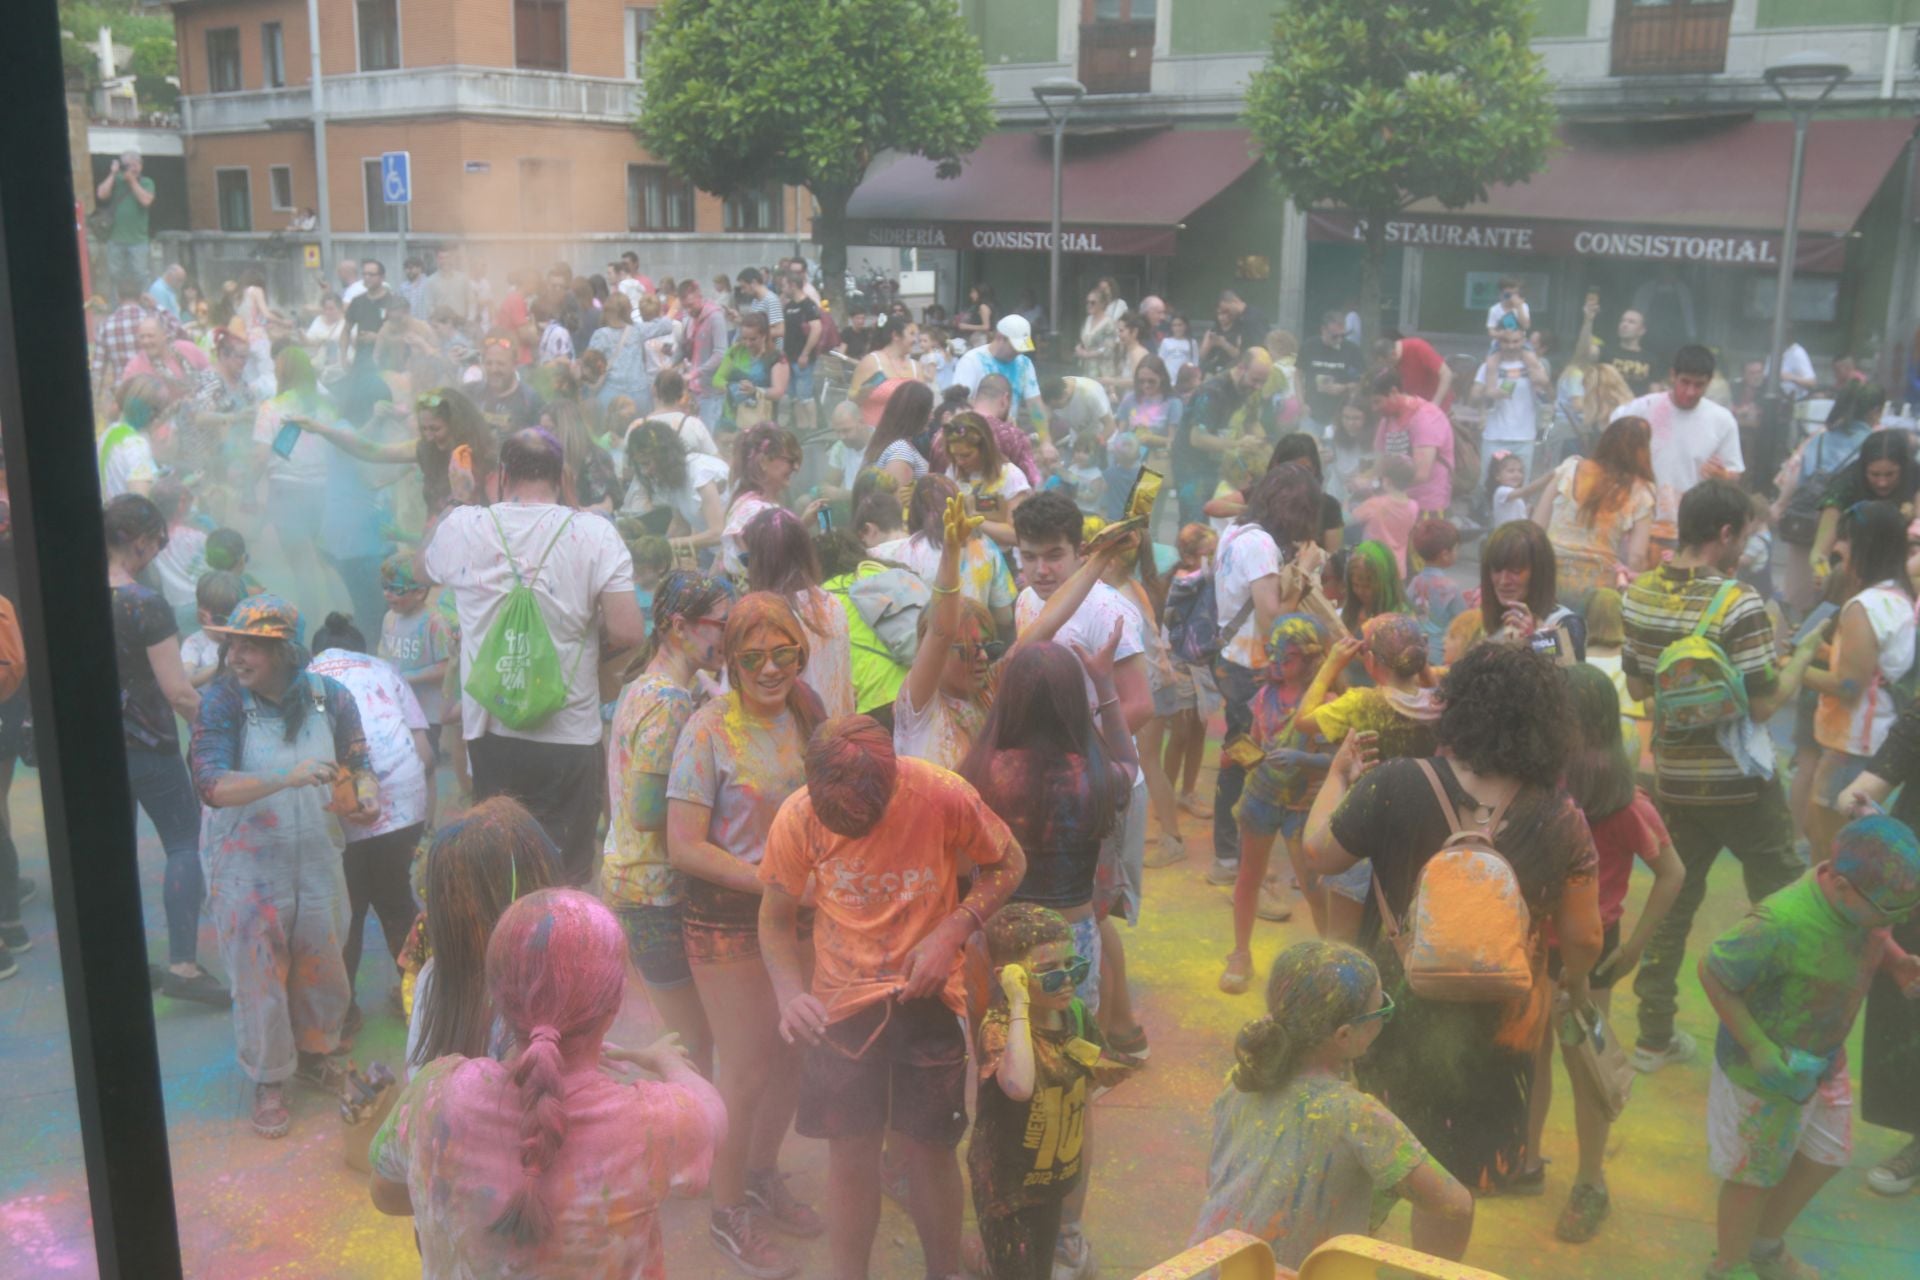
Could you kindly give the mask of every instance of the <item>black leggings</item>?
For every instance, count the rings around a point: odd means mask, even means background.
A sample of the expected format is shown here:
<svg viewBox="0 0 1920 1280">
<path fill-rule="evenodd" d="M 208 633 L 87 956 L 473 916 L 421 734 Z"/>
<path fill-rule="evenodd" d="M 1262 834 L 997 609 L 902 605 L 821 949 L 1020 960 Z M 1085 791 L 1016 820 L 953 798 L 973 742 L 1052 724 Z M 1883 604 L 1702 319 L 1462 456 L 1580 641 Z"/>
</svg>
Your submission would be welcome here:
<svg viewBox="0 0 1920 1280">
<path fill-rule="evenodd" d="M 1061 1224 L 1064 1202 L 1062 1198 L 1018 1210 L 1011 1214 L 982 1217 L 979 1224 L 990 1280 L 1051 1280 L 1056 1242 Z"/>
<path fill-rule="evenodd" d="M 396 962 L 417 915 L 410 882 L 411 859 L 423 831 L 423 824 L 414 824 L 405 828 L 346 844 L 343 856 L 351 917 L 342 953 L 350 984 L 356 977 L 362 951 L 365 920 L 370 906 L 377 913 L 389 952 Z"/>
</svg>

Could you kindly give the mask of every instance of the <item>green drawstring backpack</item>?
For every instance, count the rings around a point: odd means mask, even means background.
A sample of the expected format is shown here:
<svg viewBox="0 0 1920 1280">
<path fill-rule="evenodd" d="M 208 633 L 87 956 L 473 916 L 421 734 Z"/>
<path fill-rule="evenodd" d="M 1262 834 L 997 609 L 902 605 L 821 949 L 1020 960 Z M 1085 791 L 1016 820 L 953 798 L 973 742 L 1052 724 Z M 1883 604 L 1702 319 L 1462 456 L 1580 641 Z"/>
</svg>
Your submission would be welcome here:
<svg viewBox="0 0 1920 1280">
<path fill-rule="evenodd" d="M 563 673 L 556 648 L 533 591 L 514 562 L 496 513 L 489 509 L 515 582 L 480 646 L 463 689 L 493 717 L 512 730 L 525 731 L 536 728 L 567 703 L 572 672 Z M 553 549 L 574 518 L 568 514 L 529 577 L 537 579 Z"/>
</svg>

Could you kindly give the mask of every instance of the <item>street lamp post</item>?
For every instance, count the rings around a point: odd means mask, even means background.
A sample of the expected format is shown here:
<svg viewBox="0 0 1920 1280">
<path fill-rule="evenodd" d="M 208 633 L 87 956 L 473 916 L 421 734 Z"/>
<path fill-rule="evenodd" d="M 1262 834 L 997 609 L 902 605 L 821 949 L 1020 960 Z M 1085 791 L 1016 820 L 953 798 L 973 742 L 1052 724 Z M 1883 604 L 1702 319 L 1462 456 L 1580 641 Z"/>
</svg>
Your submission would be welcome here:
<svg viewBox="0 0 1920 1280">
<path fill-rule="evenodd" d="M 1058 335 L 1061 300 L 1061 283 L 1064 135 L 1067 122 L 1086 91 L 1084 84 L 1069 78 L 1050 78 L 1035 85 L 1032 90 L 1052 126 L 1052 187 L 1049 262 L 1050 287 L 1049 291 L 1048 336 L 1052 338 Z"/>
<path fill-rule="evenodd" d="M 1781 378 L 1790 292 L 1797 253 L 1798 224 L 1807 134 L 1813 113 L 1851 72 L 1849 66 L 1829 56 L 1812 50 L 1792 54 L 1765 69 L 1763 78 L 1791 110 L 1794 127 L 1786 216 L 1772 321 L 1766 397 L 1777 414 L 1782 407 Z M 1778 442 L 1783 450 L 1791 446 L 1790 423 L 1783 423 L 1785 437 Z"/>
</svg>

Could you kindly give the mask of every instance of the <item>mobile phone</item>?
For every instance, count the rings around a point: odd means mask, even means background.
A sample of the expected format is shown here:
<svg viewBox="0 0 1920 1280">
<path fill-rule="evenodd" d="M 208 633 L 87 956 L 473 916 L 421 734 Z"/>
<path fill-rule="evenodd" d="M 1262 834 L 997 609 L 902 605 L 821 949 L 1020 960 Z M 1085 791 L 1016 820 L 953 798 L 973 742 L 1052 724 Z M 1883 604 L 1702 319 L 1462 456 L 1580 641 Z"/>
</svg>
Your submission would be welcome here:
<svg viewBox="0 0 1920 1280">
<path fill-rule="evenodd" d="M 272 450 L 283 459 L 290 459 L 302 434 L 302 428 L 295 421 L 286 421 L 276 434 L 271 446 Z"/>
<path fill-rule="evenodd" d="M 820 533 L 831 533 L 834 528 L 834 522 L 832 510 L 829 506 L 822 506 L 816 513 L 816 521 Z"/>
</svg>

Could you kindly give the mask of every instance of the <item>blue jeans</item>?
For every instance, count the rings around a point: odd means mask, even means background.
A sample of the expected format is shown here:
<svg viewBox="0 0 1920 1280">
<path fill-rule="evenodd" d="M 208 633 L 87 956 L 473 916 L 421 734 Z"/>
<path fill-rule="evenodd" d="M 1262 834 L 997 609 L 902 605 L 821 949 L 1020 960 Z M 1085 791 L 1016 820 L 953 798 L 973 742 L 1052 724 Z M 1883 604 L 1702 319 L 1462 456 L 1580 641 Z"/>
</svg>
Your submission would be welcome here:
<svg viewBox="0 0 1920 1280">
<path fill-rule="evenodd" d="M 145 241 L 130 243 L 109 242 L 106 247 L 106 264 L 109 277 L 107 296 L 113 296 L 111 286 L 122 278 L 135 280 L 144 289 L 152 277 L 150 243 Z"/>
<path fill-rule="evenodd" d="M 1239 833 L 1234 811 L 1244 789 L 1246 770 L 1241 766 L 1222 760 L 1218 770 L 1213 822 L 1215 859 L 1234 863 L 1240 856 Z M 1256 692 L 1259 678 L 1255 672 L 1223 659 L 1216 659 L 1213 670 L 1219 691 L 1224 700 L 1225 742 L 1251 730 L 1251 702 Z"/>
<path fill-rule="evenodd" d="M 130 786 L 136 802 L 155 826 L 167 858 L 163 897 L 169 937 L 169 962 L 177 965 L 196 962 L 199 917 L 205 894 L 199 847 L 201 804 L 179 751 L 149 751 L 128 746 L 127 755 Z"/>
</svg>

